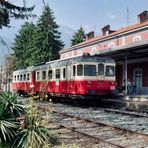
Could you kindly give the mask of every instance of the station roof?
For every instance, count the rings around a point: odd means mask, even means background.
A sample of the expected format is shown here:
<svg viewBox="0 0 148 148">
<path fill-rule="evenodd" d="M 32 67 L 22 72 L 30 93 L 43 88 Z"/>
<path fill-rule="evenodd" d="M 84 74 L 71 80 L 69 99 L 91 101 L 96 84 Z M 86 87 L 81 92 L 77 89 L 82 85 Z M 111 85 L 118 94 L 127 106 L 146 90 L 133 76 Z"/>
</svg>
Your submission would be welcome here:
<svg viewBox="0 0 148 148">
<path fill-rule="evenodd" d="M 148 57 L 148 40 L 144 40 L 146 41 L 138 41 L 131 44 L 126 45 L 122 46 L 114 47 L 115 48 L 110 48 L 103 50 L 97 54 L 101 55 L 99 56 L 107 57 L 105 56 L 115 59 L 116 61 L 121 60 L 125 60 L 125 56 L 129 57 L 128 58 L 128 59 L 132 59 L 143 58 Z"/>
<path fill-rule="evenodd" d="M 94 43 L 102 41 L 108 39 L 113 38 L 115 36 L 119 36 L 123 34 L 125 34 L 132 31 L 143 28 L 144 27 L 148 27 L 148 21 L 145 21 L 147 22 L 133 24 L 133 25 L 128 26 L 117 29 L 115 32 L 111 33 L 108 35 L 102 36 L 104 35 L 99 35 L 95 37 L 80 43 L 69 48 L 63 49 L 58 53 L 62 53 L 77 49 L 82 48 L 80 47 L 91 45 L 89 44 L 94 44 Z"/>
</svg>

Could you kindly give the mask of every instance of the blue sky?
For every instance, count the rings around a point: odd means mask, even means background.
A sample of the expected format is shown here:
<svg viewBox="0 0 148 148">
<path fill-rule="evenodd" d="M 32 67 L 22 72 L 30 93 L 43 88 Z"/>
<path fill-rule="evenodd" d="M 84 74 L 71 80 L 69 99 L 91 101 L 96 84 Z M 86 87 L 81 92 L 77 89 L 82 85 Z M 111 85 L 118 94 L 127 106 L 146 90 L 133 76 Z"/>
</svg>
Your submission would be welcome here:
<svg viewBox="0 0 148 148">
<path fill-rule="evenodd" d="M 93 31 L 97 32 L 97 36 L 100 32 L 101 28 L 105 26 L 106 25 L 110 24 L 111 28 L 111 29 L 115 30 L 119 28 L 123 27 L 127 25 L 127 7 L 129 11 L 129 24 L 135 24 L 137 21 L 137 15 L 141 12 L 145 10 L 148 10 L 148 0 L 43 0 L 46 1 L 44 2 L 49 4 L 50 8 L 53 10 L 56 21 L 60 26 L 65 26 L 72 29 L 76 30 L 81 26 L 85 27 L 86 32 Z M 20 28 L 24 21 L 20 21 L 16 20 L 15 21 L 11 21 L 11 25 L 12 27 L 10 29 L 4 28 L 0 31 L 0 35 L 10 46 L 15 35 Z M 39 16 L 41 13 L 43 8 L 43 4 L 42 0 L 26 0 L 26 6 L 30 6 L 35 5 L 35 8 L 33 12 Z M 8 0 L 11 2 L 18 5 L 22 6 L 22 1 L 24 0 Z M 0 50 L 0 57 L 4 55 L 4 54 L 8 52 L 7 50 Z M 6 48 L 1 46 L 0 44 L 0 48 Z"/>
<path fill-rule="evenodd" d="M 98 30 L 104 26 L 108 24 L 109 24 L 115 29 L 119 28 L 123 26 L 127 25 L 127 7 L 129 10 L 129 20 L 130 24 L 132 24 L 136 23 L 137 19 L 137 14 L 138 14 L 144 10 L 148 10 L 148 0 L 44 0 L 45 2 L 49 4 L 50 7 L 53 11 L 56 18 L 57 24 L 62 25 L 70 27 L 74 29 L 77 29 L 81 26 L 85 26 L 83 27 L 87 29 L 86 31 Z M 26 0 L 26 5 L 29 6 L 36 5 L 34 12 L 35 14 L 40 15 L 42 10 L 43 6 L 42 0 Z M 11 0 L 12 2 L 20 5 L 22 4 L 22 0 Z M 17 23 L 17 27 L 19 25 L 16 21 L 14 25 Z"/>
</svg>

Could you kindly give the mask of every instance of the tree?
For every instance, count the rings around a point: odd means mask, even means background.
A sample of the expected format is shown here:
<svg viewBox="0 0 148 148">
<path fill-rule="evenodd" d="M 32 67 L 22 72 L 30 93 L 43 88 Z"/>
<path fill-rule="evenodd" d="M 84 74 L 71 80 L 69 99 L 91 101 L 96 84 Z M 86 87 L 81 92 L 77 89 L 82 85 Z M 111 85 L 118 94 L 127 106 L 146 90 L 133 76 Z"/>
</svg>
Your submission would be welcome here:
<svg viewBox="0 0 148 148">
<path fill-rule="evenodd" d="M 26 22 L 22 27 L 18 34 L 19 35 L 16 35 L 12 48 L 13 52 L 14 50 L 15 61 L 16 59 L 15 68 L 17 69 L 25 67 L 30 66 L 31 52 L 30 46 L 32 43 L 33 38 L 35 33 L 36 33 L 36 26 L 32 23 Z"/>
<path fill-rule="evenodd" d="M 81 26 L 74 34 L 72 37 L 71 42 L 71 46 L 75 45 L 84 41 L 85 41 L 86 37 L 85 36 L 85 32 L 83 28 Z"/>
<path fill-rule="evenodd" d="M 34 64 L 56 59 L 59 57 L 59 50 L 63 48 L 64 45 L 60 38 L 60 34 L 61 34 L 58 30 L 59 26 L 57 25 L 55 21 L 55 16 L 54 18 L 53 13 L 52 11 L 47 4 L 44 8 L 43 12 L 39 19 L 37 23 L 37 31 L 34 37 L 33 43 L 31 47 L 32 51 L 32 60 L 30 61 L 34 61 Z"/>
<path fill-rule="evenodd" d="M 14 51 L 14 55 L 16 60 L 16 69 L 29 66 L 43 62 L 45 62 L 51 60 L 57 59 L 59 54 L 58 53 L 60 49 L 64 46 L 62 41 L 60 39 L 60 33 L 58 30 L 59 27 L 54 20 L 56 18 L 54 18 L 52 10 L 50 9 L 48 5 L 46 6 L 45 7 L 43 13 L 40 17 L 37 23 L 37 25 L 35 25 L 31 23 L 25 23 L 22 27 L 15 39 L 12 49 Z"/>
<path fill-rule="evenodd" d="M 7 27 L 8 27 L 8 26 L 10 22 L 10 18 L 21 19 L 27 18 L 32 16 L 36 16 L 35 15 L 28 13 L 31 12 L 32 12 L 34 8 L 34 6 L 30 7 L 31 8 L 21 7 L 14 5 L 6 0 L 0 0 L 0 30 L 3 26 Z"/>
</svg>

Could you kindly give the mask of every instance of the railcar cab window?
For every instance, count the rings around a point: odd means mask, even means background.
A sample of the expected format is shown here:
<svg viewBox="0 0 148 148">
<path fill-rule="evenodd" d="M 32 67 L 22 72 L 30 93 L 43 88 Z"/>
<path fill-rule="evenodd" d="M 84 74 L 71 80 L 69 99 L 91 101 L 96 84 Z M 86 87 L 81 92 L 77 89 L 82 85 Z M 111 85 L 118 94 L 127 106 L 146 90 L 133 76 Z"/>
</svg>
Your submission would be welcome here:
<svg viewBox="0 0 148 148">
<path fill-rule="evenodd" d="M 87 76 L 96 76 L 96 65 L 84 65 L 84 75 Z"/>
<path fill-rule="evenodd" d="M 77 76 L 82 76 L 83 74 L 83 65 L 77 65 Z"/>
<path fill-rule="evenodd" d="M 49 80 L 52 79 L 52 72 L 53 74 L 52 70 L 49 70 L 48 73 L 48 78 Z"/>
<path fill-rule="evenodd" d="M 106 66 L 106 76 L 114 76 L 115 74 L 115 70 L 114 66 Z"/>
<path fill-rule="evenodd" d="M 104 75 L 104 64 L 100 63 L 99 65 L 98 63 L 98 75 Z"/>
<path fill-rule="evenodd" d="M 46 80 L 46 71 L 42 71 L 42 80 Z"/>
<path fill-rule="evenodd" d="M 56 69 L 56 79 L 60 79 L 60 69 Z"/>
</svg>

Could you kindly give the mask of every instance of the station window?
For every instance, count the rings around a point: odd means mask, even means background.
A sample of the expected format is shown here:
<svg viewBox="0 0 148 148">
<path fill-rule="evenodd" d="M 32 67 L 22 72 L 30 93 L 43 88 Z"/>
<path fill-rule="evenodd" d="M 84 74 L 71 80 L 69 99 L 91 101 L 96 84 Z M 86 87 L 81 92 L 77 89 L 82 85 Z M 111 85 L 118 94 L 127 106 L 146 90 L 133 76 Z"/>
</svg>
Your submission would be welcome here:
<svg viewBox="0 0 148 148">
<path fill-rule="evenodd" d="M 30 75 L 31 74 L 27 73 L 27 81 L 31 80 L 30 79 Z"/>
<path fill-rule="evenodd" d="M 60 79 L 60 69 L 56 69 L 56 79 Z"/>
<path fill-rule="evenodd" d="M 24 81 L 26 81 L 26 74 L 24 74 Z"/>
<path fill-rule="evenodd" d="M 48 79 L 52 79 L 52 70 L 49 70 L 48 73 Z"/>
<path fill-rule="evenodd" d="M 106 66 L 106 76 L 114 76 L 115 75 L 115 71 L 114 66 Z"/>
<path fill-rule="evenodd" d="M 136 42 L 141 41 L 141 36 L 136 36 L 133 38 L 133 42 Z"/>
<path fill-rule="evenodd" d="M 46 80 L 46 71 L 42 71 L 42 80 Z"/>
<path fill-rule="evenodd" d="M 100 63 L 99 65 L 98 63 L 98 75 L 104 75 L 104 64 Z"/>
<path fill-rule="evenodd" d="M 66 78 L 66 70 L 67 69 L 63 68 L 63 78 Z"/>
<path fill-rule="evenodd" d="M 73 65 L 73 76 L 76 76 L 76 67 L 77 66 Z"/>
<path fill-rule="evenodd" d="M 87 76 L 96 76 L 96 65 L 84 65 L 84 75 Z"/>
<path fill-rule="evenodd" d="M 36 75 L 36 80 L 39 81 L 40 79 L 40 72 L 37 72 Z"/>
<path fill-rule="evenodd" d="M 77 65 L 77 74 L 78 76 L 82 76 L 83 74 L 83 65 Z"/>
</svg>

